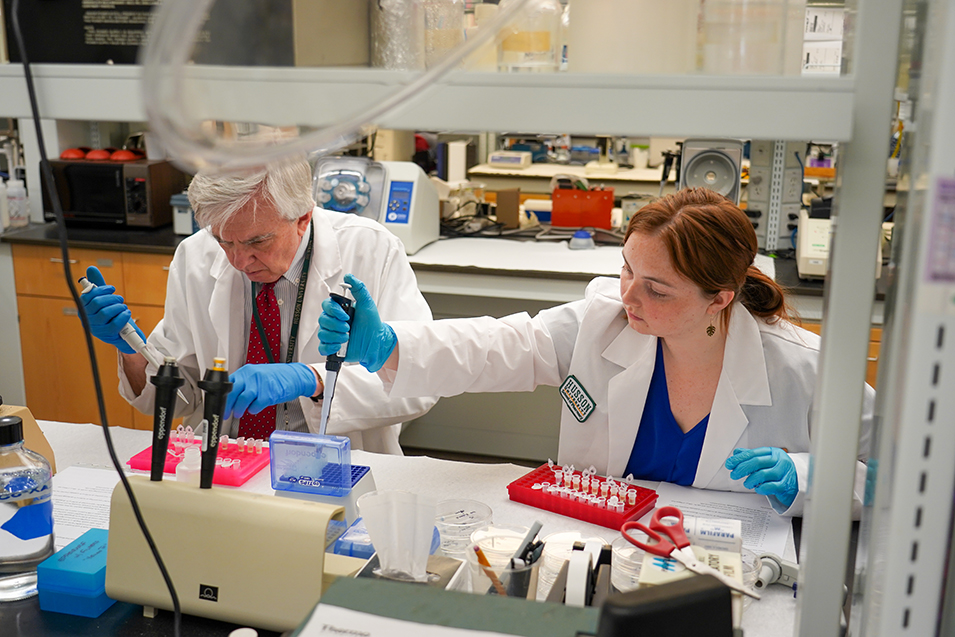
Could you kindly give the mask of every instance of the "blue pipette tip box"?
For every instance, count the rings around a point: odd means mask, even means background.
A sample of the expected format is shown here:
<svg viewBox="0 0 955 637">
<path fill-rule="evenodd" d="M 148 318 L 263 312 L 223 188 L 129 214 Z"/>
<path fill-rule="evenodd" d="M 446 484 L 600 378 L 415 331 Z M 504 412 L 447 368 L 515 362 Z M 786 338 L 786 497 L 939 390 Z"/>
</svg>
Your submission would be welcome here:
<svg viewBox="0 0 955 637">
<path fill-rule="evenodd" d="M 347 494 L 369 468 L 351 465 L 350 439 L 342 436 L 323 436 L 316 434 L 301 432 L 275 431 L 270 437 L 270 463 L 272 488 L 278 491 L 291 491 L 300 493 L 341 497 Z"/>
<path fill-rule="evenodd" d="M 91 529 L 37 566 L 37 585 L 41 610 L 96 618 L 116 602 L 105 594 L 105 583 L 108 530 Z"/>
</svg>

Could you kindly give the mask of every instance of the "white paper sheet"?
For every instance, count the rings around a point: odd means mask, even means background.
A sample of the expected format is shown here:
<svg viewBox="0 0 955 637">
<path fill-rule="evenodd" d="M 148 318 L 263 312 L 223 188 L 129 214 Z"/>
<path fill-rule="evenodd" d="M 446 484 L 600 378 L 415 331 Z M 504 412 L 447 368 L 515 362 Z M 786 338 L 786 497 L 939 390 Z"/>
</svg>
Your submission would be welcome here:
<svg viewBox="0 0 955 637">
<path fill-rule="evenodd" d="M 53 479 L 53 506 L 55 549 L 60 550 L 91 528 L 108 529 L 109 523 L 110 497 L 120 476 L 114 471 L 105 469 L 73 466 L 58 472 Z"/>
<path fill-rule="evenodd" d="M 656 507 L 675 506 L 681 509 L 685 516 L 737 519 L 741 521 L 743 545 L 756 553 L 770 552 L 786 559 L 795 560 L 795 556 L 787 557 L 786 552 L 787 543 L 792 527 L 790 518 L 781 517 L 773 510 L 765 496 L 747 493 L 704 490 L 664 483 L 660 483 L 657 487 L 658 499 Z"/>
<path fill-rule="evenodd" d="M 309 637 L 335 635 L 360 635 L 370 637 L 509 637 L 500 633 L 454 628 L 445 626 L 422 624 L 389 618 L 320 603 L 306 625 L 299 633 L 299 637 Z"/>
</svg>

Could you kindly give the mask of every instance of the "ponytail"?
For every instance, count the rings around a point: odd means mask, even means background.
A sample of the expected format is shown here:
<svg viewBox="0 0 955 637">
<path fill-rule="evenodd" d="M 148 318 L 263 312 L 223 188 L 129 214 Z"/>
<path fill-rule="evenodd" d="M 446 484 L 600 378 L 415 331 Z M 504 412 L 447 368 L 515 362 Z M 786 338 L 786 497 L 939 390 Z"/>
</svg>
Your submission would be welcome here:
<svg viewBox="0 0 955 637">
<path fill-rule="evenodd" d="M 781 319 L 792 322 L 796 318 L 795 313 L 786 301 L 784 289 L 774 280 L 769 277 L 754 265 L 750 265 L 746 273 L 746 278 L 739 295 L 741 304 L 752 314 L 772 323 Z"/>
</svg>

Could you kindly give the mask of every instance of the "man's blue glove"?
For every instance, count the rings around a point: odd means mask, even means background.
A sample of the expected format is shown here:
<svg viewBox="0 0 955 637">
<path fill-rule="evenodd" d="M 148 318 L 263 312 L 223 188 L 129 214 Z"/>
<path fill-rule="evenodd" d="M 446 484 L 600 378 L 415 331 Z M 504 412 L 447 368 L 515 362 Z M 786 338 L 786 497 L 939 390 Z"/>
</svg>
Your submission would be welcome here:
<svg viewBox="0 0 955 637">
<path fill-rule="evenodd" d="M 317 388 L 316 376 L 310 367 L 302 363 L 296 362 L 287 364 L 246 364 L 228 377 L 233 386 L 227 397 L 224 418 L 234 417 L 241 418 L 246 412 L 257 414 L 267 407 L 290 401 L 302 396 L 312 396 Z"/>
<path fill-rule="evenodd" d="M 131 314 L 122 297 L 115 294 L 115 287 L 111 285 L 106 285 L 103 275 L 94 265 L 87 268 L 86 277 L 95 287 L 80 297 L 88 318 L 91 333 L 100 340 L 116 347 L 122 352 L 129 354 L 135 353 L 132 347 L 123 340 L 119 332 L 131 320 Z M 134 323 L 137 332 L 145 340 L 143 333 Z"/>
<path fill-rule="evenodd" d="M 354 298 L 354 317 L 350 326 L 347 314 L 336 302 L 329 298 L 322 302 L 323 312 L 319 319 L 319 327 L 318 336 L 320 340 L 319 351 L 324 357 L 337 353 L 342 345 L 348 343 L 345 362 L 358 362 L 370 372 L 377 372 L 389 358 L 397 343 L 395 332 L 389 325 L 381 321 L 375 304 L 363 283 L 351 274 L 346 274 L 344 279 L 351 287 L 351 291 Z"/>
<path fill-rule="evenodd" d="M 798 492 L 798 480 L 794 463 L 785 451 L 777 447 L 763 447 L 754 449 L 735 448 L 733 455 L 726 460 L 725 465 L 731 472 L 730 478 L 737 480 L 746 477 L 744 487 L 752 489 L 759 494 L 776 497 L 786 507 L 791 506 Z"/>
</svg>

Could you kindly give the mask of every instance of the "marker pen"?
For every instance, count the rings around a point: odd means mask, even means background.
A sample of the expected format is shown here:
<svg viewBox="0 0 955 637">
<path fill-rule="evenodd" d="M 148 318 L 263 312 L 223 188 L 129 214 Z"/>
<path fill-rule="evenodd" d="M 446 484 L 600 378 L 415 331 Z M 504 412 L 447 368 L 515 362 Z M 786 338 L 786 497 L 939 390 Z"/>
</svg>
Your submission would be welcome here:
<svg viewBox="0 0 955 637">
<path fill-rule="evenodd" d="M 207 369 L 202 380 L 197 383 L 199 388 L 204 391 L 204 411 L 205 429 L 203 434 L 200 479 L 200 488 L 211 488 L 213 480 L 221 426 L 226 403 L 227 396 L 233 385 L 230 381 L 224 358 L 215 358 L 212 369 Z"/>
<path fill-rule="evenodd" d="M 150 475 L 151 481 L 161 481 L 163 477 L 164 466 L 170 433 L 170 427 L 174 414 L 178 388 L 184 384 L 185 379 L 181 377 L 176 359 L 172 357 L 166 357 L 163 364 L 155 375 L 150 378 L 150 382 L 156 386 L 154 411 L 152 453 Z"/>
</svg>

